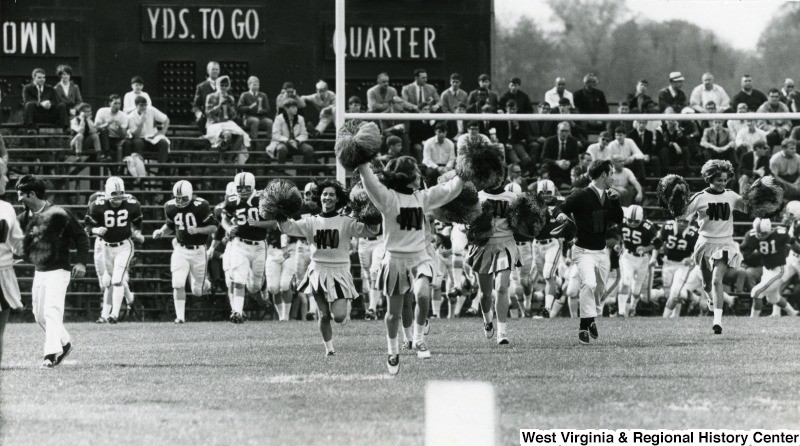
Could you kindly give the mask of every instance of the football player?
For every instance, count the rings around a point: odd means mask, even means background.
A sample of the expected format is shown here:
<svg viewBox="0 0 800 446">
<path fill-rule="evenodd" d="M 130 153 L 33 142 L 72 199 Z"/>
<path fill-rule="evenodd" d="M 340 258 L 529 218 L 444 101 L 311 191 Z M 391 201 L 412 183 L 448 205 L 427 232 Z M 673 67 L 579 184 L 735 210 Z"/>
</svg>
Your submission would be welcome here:
<svg viewBox="0 0 800 446">
<path fill-rule="evenodd" d="M 209 235 L 215 233 L 217 228 L 209 203 L 205 199 L 194 196 L 192 184 L 185 180 L 180 180 L 173 186 L 173 198 L 164 205 L 166 221 L 164 225 L 153 232 L 152 236 L 155 240 L 175 232 L 176 236 L 172 243 L 173 247 L 170 264 L 170 269 L 172 277 L 173 297 L 176 316 L 174 323 L 182 325 L 185 321 L 186 287 L 187 278 L 191 277 L 191 287 L 193 296 L 200 297 L 210 290 L 210 283 L 206 278 L 207 262 L 205 250 Z"/>
<path fill-rule="evenodd" d="M 658 239 L 662 240 L 665 257 L 662 268 L 662 282 L 664 290 L 668 290 L 668 299 L 663 312 L 663 317 L 679 317 L 682 305 L 691 297 L 691 290 L 697 288 L 695 281 L 690 282 L 690 278 L 700 277 L 695 274 L 689 275 L 696 268 L 691 257 L 698 235 L 696 226 L 691 225 L 691 219 L 683 218 L 667 221 L 658 233 Z"/>
<path fill-rule="evenodd" d="M 537 182 L 537 194 L 543 198 L 548 207 L 548 222 L 535 238 L 532 253 L 534 261 L 534 271 L 531 278 L 535 282 L 541 274 L 545 282 L 544 308 L 542 312 L 543 317 L 548 318 L 553 307 L 557 286 L 556 282 L 557 270 L 561 264 L 565 241 L 571 240 L 575 234 L 574 224 L 570 221 L 558 222 L 556 218 L 560 212 L 560 205 L 564 202 L 563 198 L 557 197 L 555 184 L 550 180 L 545 179 Z M 530 293 L 525 294 L 525 310 L 530 312 Z"/>
<path fill-rule="evenodd" d="M 135 198 L 125 193 L 124 181 L 118 177 L 109 177 L 105 185 L 105 197 L 97 199 L 89 205 L 89 209 L 85 221 L 85 226 L 90 233 L 101 238 L 105 244 L 103 255 L 103 262 L 105 270 L 103 276 L 103 282 L 106 287 L 112 287 L 112 307 L 107 321 L 113 324 L 117 323 L 120 309 L 124 295 L 123 280 L 134 252 L 133 242 L 143 242 L 144 238 L 141 232 L 142 214 L 139 202 Z"/>
<path fill-rule="evenodd" d="M 651 268 L 656 262 L 657 249 L 661 247 L 661 240 L 657 238 L 657 227 L 652 223 L 644 218 L 644 209 L 638 205 L 631 205 L 625 210 L 625 216 L 620 230 L 622 237 L 623 251 L 620 257 L 620 290 L 618 296 L 618 311 L 621 316 L 634 315 L 637 304 L 642 294 L 642 289 L 647 281 Z M 630 309 L 625 309 L 629 295 L 631 299 Z"/>
<path fill-rule="evenodd" d="M 222 280 L 225 284 L 231 310 L 229 321 L 234 322 L 233 287 L 229 264 L 229 245 L 225 228 L 220 224 L 217 229 L 213 234 L 211 244 L 206 253 L 208 261 L 209 267 L 216 261 L 220 261 L 222 272 Z M 225 206 L 230 201 L 238 201 L 239 199 L 235 183 L 230 181 L 226 186 L 225 197 L 223 201 L 215 206 L 212 212 L 217 223 L 223 220 Z"/>
<path fill-rule="evenodd" d="M 255 178 L 251 172 L 241 172 L 235 175 L 234 182 L 239 200 L 226 202 L 222 224 L 225 229 L 230 246 L 229 257 L 229 267 L 231 272 L 233 287 L 233 313 L 232 320 L 236 323 L 244 322 L 243 311 L 246 291 L 253 293 L 260 293 L 265 281 L 265 272 L 267 223 L 260 215 L 258 211 L 260 199 L 256 191 Z"/>
<path fill-rule="evenodd" d="M 105 271 L 104 254 L 105 244 L 100 237 L 96 237 L 94 245 L 94 266 L 102 296 L 101 303 L 101 315 L 96 321 L 96 323 L 107 323 L 112 309 L 112 287 L 105 286 L 104 277 Z M 129 274 L 126 270 L 123 279 L 124 298 L 130 308 L 132 308 L 134 302 L 135 296 L 130 290 L 129 285 Z M 105 192 L 95 192 L 89 197 L 88 204 L 90 205 L 99 198 L 105 199 Z"/>
<path fill-rule="evenodd" d="M 795 252 L 800 252 L 800 244 L 789 236 L 787 229 L 783 227 L 773 228 L 770 219 L 756 218 L 753 223 L 753 229 L 751 233 L 754 237 L 748 238 L 748 242 L 742 245 L 743 252 L 756 251 L 760 254 L 764 264 L 764 271 L 760 282 L 751 291 L 752 302 L 751 317 L 756 317 L 761 314 L 762 298 L 765 297 L 770 304 L 776 305 L 785 311 L 791 316 L 797 316 L 798 312 L 792 307 L 780 293 L 783 284 L 789 281 L 798 271 L 799 265 L 795 256 L 791 256 L 792 262 L 786 262 L 790 248 Z"/>
</svg>

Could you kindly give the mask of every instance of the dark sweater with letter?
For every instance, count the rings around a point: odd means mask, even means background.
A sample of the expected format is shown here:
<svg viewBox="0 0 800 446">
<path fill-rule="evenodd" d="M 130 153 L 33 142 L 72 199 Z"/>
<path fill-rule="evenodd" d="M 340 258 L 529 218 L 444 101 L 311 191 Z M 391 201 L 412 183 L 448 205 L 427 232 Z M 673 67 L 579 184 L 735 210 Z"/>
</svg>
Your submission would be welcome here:
<svg viewBox="0 0 800 446">
<path fill-rule="evenodd" d="M 35 270 L 41 272 L 53 271 L 58 269 L 71 270 L 70 261 L 70 241 L 74 243 L 77 252 L 75 262 L 86 265 L 89 258 L 89 238 L 74 215 L 66 209 L 47 203 L 41 211 L 36 213 L 27 210 L 18 215 L 18 221 L 25 234 L 23 245 L 24 257 L 35 266 Z"/>
<path fill-rule="evenodd" d="M 577 228 L 577 236 L 575 245 L 582 248 L 592 250 L 603 250 L 606 246 L 607 230 L 615 223 L 620 224 L 623 219 L 623 212 L 618 198 L 612 199 L 606 194 L 602 205 L 596 192 L 590 186 L 578 190 L 566 198 L 565 202 L 562 207 L 562 212 L 571 217 Z"/>
</svg>

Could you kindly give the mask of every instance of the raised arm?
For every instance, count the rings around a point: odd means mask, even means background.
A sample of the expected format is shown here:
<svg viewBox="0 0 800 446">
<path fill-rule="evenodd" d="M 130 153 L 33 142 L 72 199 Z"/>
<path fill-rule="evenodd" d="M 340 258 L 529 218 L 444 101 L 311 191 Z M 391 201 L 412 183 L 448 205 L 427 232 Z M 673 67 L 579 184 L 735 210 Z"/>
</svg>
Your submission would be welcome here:
<svg viewBox="0 0 800 446">
<path fill-rule="evenodd" d="M 387 187 L 381 183 L 368 163 L 364 163 L 358 167 L 364 188 L 368 196 L 379 211 L 385 213 L 397 206 L 395 197 Z"/>
<path fill-rule="evenodd" d="M 438 208 L 448 203 L 454 199 L 460 194 L 463 187 L 463 182 L 457 174 L 456 176 L 446 183 L 438 184 L 424 191 L 425 194 L 423 200 L 425 210 L 428 211 Z"/>
</svg>

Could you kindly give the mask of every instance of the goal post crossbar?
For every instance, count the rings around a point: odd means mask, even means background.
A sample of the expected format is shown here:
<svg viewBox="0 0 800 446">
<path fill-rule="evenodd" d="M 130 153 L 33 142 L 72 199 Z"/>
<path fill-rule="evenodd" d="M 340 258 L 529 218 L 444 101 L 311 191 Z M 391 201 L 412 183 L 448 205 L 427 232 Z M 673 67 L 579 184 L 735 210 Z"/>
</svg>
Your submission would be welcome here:
<svg viewBox="0 0 800 446">
<path fill-rule="evenodd" d="M 602 121 L 692 121 L 733 120 L 800 120 L 800 113 L 708 113 L 686 114 L 570 114 L 566 115 L 558 114 L 513 114 L 491 113 L 467 114 L 441 113 L 344 113 L 343 120 L 353 119 L 387 121 L 423 121 L 427 120 L 444 121 L 462 120 L 469 121 Z"/>
</svg>

